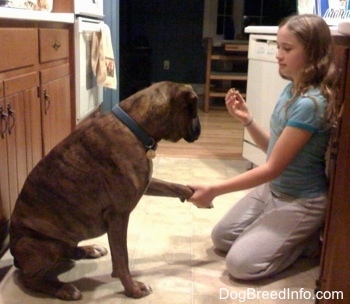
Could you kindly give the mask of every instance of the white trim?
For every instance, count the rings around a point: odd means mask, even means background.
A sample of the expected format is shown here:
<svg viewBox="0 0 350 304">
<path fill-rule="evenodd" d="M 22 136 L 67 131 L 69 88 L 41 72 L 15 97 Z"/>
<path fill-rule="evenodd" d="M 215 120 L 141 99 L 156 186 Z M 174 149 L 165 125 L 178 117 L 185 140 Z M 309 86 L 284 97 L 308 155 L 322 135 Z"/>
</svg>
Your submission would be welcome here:
<svg viewBox="0 0 350 304">
<path fill-rule="evenodd" d="M 74 23 L 74 13 L 53 13 L 45 11 L 37 11 L 25 9 L 10 8 L 4 7 L 0 7 L 0 18 L 9 19 L 37 21 L 61 22 L 66 23 Z"/>
</svg>

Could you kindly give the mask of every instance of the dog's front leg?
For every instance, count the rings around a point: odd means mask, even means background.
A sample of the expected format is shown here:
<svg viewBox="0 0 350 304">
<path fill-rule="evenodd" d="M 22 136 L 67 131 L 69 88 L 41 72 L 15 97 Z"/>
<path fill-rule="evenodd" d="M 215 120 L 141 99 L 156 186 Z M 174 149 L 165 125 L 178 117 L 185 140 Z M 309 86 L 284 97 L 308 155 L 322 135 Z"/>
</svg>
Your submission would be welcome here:
<svg viewBox="0 0 350 304">
<path fill-rule="evenodd" d="M 139 298 L 149 295 L 152 291 L 152 289 L 144 284 L 144 283 L 133 280 L 132 276 L 131 276 L 128 263 L 127 236 L 127 232 L 129 217 L 129 212 L 121 213 L 114 212 L 109 214 L 108 215 L 108 237 L 109 243 L 112 259 L 112 264 L 113 268 L 112 277 L 119 277 L 125 289 L 125 293 L 128 297 Z"/>
<path fill-rule="evenodd" d="M 155 196 L 176 197 L 180 198 L 181 202 L 188 198 L 192 196 L 193 192 L 193 190 L 186 186 L 180 184 L 167 182 L 156 178 L 152 178 L 150 183 L 145 193 L 145 195 Z"/>
</svg>

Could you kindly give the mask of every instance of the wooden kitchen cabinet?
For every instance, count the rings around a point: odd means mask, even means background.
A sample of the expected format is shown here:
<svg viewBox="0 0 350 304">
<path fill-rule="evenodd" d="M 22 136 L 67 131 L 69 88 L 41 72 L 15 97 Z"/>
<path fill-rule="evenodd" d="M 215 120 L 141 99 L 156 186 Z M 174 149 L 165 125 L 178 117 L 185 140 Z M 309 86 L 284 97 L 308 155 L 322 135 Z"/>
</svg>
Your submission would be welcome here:
<svg viewBox="0 0 350 304">
<path fill-rule="evenodd" d="M 39 85 L 39 76 L 35 69 L 37 62 L 36 55 L 38 52 L 38 39 L 37 30 L 33 28 L 9 28 L 0 28 L 0 43 L 1 47 L 0 66 L 0 81 L 1 85 L 0 106 L 1 125 L 0 130 L 0 242 L 0 250 L 4 247 L 3 242 L 7 234 L 9 218 L 12 211 L 20 189 L 24 182 L 26 176 L 33 166 L 42 156 L 40 110 L 40 101 L 37 95 L 37 89 Z"/>
<path fill-rule="evenodd" d="M 74 126 L 74 72 L 73 24 L 65 24 L 45 22 L 5 21 L 0 19 L 0 115 L 1 121 L 0 132 L 0 256 L 6 243 L 5 239 L 8 234 L 9 219 L 18 195 L 29 172 L 58 142 L 71 133 Z"/>
<path fill-rule="evenodd" d="M 328 196 L 329 200 L 326 216 L 320 274 L 316 290 L 323 292 L 326 298 L 317 300 L 315 302 L 321 304 L 332 303 L 349 303 L 350 299 L 350 283 L 349 279 L 350 271 L 350 264 L 348 260 L 348 248 L 350 248 L 350 200 L 349 196 L 350 182 L 350 75 L 350 62 L 349 58 L 350 38 L 336 34 L 333 37 L 337 62 L 342 71 L 343 78 L 342 83 L 342 88 L 339 97 L 343 104 L 343 112 L 338 126 L 333 135 L 330 163 L 330 187 Z M 343 299 L 336 299 L 336 293 L 332 297 L 332 292 L 343 292 Z"/>
</svg>

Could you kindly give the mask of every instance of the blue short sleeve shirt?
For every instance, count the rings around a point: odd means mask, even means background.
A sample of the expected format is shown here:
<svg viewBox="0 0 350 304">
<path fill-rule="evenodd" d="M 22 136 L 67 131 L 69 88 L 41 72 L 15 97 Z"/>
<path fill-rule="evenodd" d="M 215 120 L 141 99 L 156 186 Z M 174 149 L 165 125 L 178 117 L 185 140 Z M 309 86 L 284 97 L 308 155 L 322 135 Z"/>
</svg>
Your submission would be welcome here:
<svg viewBox="0 0 350 304">
<path fill-rule="evenodd" d="M 286 86 L 282 92 L 271 117 L 270 124 L 270 139 L 267 152 L 268 159 L 274 146 L 286 126 L 303 129 L 312 133 L 312 137 L 295 158 L 282 173 L 282 174 L 271 182 L 271 190 L 299 198 L 311 198 L 324 194 L 327 190 L 327 179 L 325 171 L 325 155 L 328 144 L 330 134 L 330 130 L 326 125 L 326 120 L 325 115 L 327 104 L 326 100 L 318 88 L 313 88 L 286 106 L 291 97 L 292 82 Z"/>
</svg>

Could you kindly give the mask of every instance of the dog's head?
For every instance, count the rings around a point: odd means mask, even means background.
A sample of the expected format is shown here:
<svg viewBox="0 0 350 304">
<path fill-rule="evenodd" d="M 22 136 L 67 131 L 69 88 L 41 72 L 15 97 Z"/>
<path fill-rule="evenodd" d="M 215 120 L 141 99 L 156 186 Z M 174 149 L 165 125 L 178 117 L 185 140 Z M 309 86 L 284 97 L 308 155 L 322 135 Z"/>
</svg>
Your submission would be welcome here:
<svg viewBox="0 0 350 304">
<path fill-rule="evenodd" d="M 198 96 L 190 85 L 183 84 L 167 81 L 163 81 L 155 84 L 133 95 L 125 100 L 125 109 L 146 132 L 157 141 L 163 139 L 175 142 L 183 138 L 188 142 L 193 142 L 198 139 L 201 131 L 201 127 L 197 113 L 197 104 Z"/>
<path fill-rule="evenodd" d="M 170 104 L 171 108 L 173 109 L 170 114 L 173 119 L 172 123 L 177 124 L 180 128 L 177 132 L 173 132 L 179 134 L 173 134 L 174 137 L 170 137 L 167 139 L 171 140 L 176 141 L 182 138 L 189 142 L 193 142 L 199 138 L 201 131 L 201 127 L 200 122 L 198 117 L 197 106 L 198 96 L 190 85 L 177 84 L 171 83 L 169 92 Z"/>
</svg>

